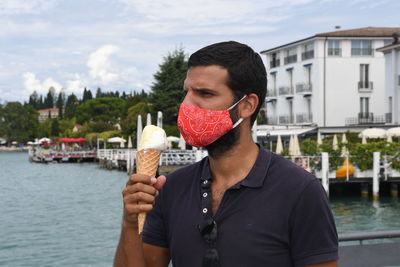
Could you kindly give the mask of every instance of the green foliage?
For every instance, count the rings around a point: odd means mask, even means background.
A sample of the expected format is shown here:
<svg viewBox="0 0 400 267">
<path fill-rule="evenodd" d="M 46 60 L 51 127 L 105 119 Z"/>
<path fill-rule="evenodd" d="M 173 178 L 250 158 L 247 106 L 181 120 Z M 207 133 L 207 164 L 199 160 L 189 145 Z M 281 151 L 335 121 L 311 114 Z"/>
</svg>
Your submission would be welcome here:
<svg viewBox="0 0 400 267">
<path fill-rule="evenodd" d="M 147 113 L 150 113 L 151 109 L 151 107 L 148 103 L 142 102 L 140 102 L 130 107 L 128 110 L 127 114 L 126 119 L 122 120 L 121 123 L 121 127 L 123 132 L 126 136 L 128 135 L 132 135 L 132 133 L 136 132 L 137 126 L 137 121 L 138 115 L 141 115 L 142 117 L 143 122 L 145 122 Z"/>
<path fill-rule="evenodd" d="M 300 149 L 302 153 L 302 154 L 307 155 L 317 155 L 319 151 L 318 152 L 317 141 L 315 140 L 310 138 L 306 138 L 300 142 Z"/>
<path fill-rule="evenodd" d="M 77 123 L 82 124 L 89 121 L 93 121 L 97 122 L 101 121 L 109 123 L 114 123 L 118 122 L 125 105 L 125 101 L 119 98 L 113 97 L 100 97 L 102 98 L 91 99 L 80 105 L 77 109 Z"/>
<path fill-rule="evenodd" d="M 79 102 L 77 97 L 72 93 L 72 94 L 68 96 L 65 107 L 64 117 L 68 119 L 71 119 L 76 116 L 77 107 L 79 106 Z"/>
<path fill-rule="evenodd" d="M 58 137 L 59 135 L 59 120 L 55 118 L 56 119 L 51 119 L 51 137 Z"/>
<path fill-rule="evenodd" d="M 1 110 L 1 116 L 0 120 L 1 122 L 0 129 L 5 137 L 13 141 L 15 140 L 20 143 L 25 142 L 32 139 L 36 136 L 38 129 L 39 124 L 38 121 L 38 114 L 34 108 L 30 105 L 23 106 L 20 102 L 8 102 Z"/>
<path fill-rule="evenodd" d="M 179 105 L 184 96 L 183 85 L 187 70 L 188 69 L 187 64 L 186 55 L 182 49 L 178 49 L 171 53 L 166 57 L 161 65 L 159 65 L 159 71 L 154 76 L 155 82 L 152 86 L 152 92 L 150 96 L 150 100 L 155 109 L 154 112 L 159 111 L 163 112 L 164 125 L 175 125 L 177 120 Z"/>
<path fill-rule="evenodd" d="M 258 125 L 267 124 L 267 122 L 266 115 L 264 110 L 260 110 L 258 115 L 257 118 L 257 123 Z"/>
<path fill-rule="evenodd" d="M 178 129 L 177 125 L 168 125 L 164 127 L 164 129 L 166 133 L 167 136 L 174 136 L 178 137 L 180 136 L 179 127 Z"/>
</svg>

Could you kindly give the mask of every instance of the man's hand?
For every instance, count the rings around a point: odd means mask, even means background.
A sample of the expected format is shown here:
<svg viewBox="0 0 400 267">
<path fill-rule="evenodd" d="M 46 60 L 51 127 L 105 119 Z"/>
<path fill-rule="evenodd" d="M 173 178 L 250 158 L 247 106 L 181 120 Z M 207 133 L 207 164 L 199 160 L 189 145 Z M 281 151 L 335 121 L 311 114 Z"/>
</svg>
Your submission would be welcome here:
<svg viewBox="0 0 400 267">
<path fill-rule="evenodd" d="M 122 192 L 124 205 L 124 209 L 123 226 L 128 227 L 138 227 L 138 214 L 142 212 L 149 212 L 153 207 L 154 202 L 159 190 L 162 188 L 166 181 L 166 176 L 160 176 L 156 178 L 145 175 L 137 174 L 133 174 L 129 179 L 125 187 Z"/>
</svg>

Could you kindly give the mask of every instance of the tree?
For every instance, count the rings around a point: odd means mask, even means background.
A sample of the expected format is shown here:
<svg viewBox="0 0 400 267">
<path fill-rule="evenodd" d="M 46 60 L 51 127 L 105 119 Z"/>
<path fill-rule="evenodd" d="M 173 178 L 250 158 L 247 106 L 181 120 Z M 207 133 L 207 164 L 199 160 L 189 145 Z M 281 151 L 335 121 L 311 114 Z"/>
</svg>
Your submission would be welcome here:
<svg viewBox="0 0 400 267">
<path fill-rule="evenodd" d="M 122 116 L 125 105 L 125 101 L 119 98 L 111 97 L 102 97 L 90 100 L 89 100 L 82 104 L 77 108 L 77 123 L 82 124 L 88 121 L 101 121 L 113 124 L 117 122 Z"/>
<path fill-rule="evenodd" d="M 28 104 L 32 106 L 36 109 L 39 109 L 40 107 L 39 96 L 35 90 L 31 95 L 30 95 Z"/>
<path fill-rule="evenodd" d="M 57 118 L 51 120 L 51 136 L 53 137 L 57 137 L 59 134 L 59 122 Z"/>
<path fill-rule="evenodd" d="M 88 100 L 92 99 L 93 97 L 91 92 L 90 89 L 88 89 L 84 88 L 83 96 L 82 101 L 82 102 L 86 102 Z"/>
<path fill-rule="evenodd" d="M 153 105 L 155 112 L 159 110 L 163 111 L 164 115 L 164 124 L 169 125 L 175 125 L 176 123 L 180 101 L 184 98 L 183 84 L 186 74 L 188 68 L 187 65 L 186 55 L 182 49 L 178 49 L 171 53 L 166 57 L 161 65 L 159 65 L 159 71 L 154 76 L 155 82 L 152 86 L 152 92 L 150 96 L 150 101 Z"/>
<path fill-rule="evenodd" d="M 7 138 L 20 142 L 24 142 L 35 137 L 39 126 L 38 119 L 38 114 L 36 110 L 31 105 L 27 105 L 23 106 L 20 102 L 8 102 L 2 110 L 2 120 L 4 128 L 4 133 Z"/>
<path fill-rule="evenodd" d="M 65 107 L 64 117 L 70 119 L 76 116 L 76 110 L 79 104 L 78 98 L 72 93 L 72 94 L 68 96 Z"/>
<path fill-rule="evenodd" d="M 97 89 L 95 98 L 99 98 L 103 96 L 102 93 L 101 89 L 99 86 Z"/>
<path fill-rule="evenodd" d="M 44 108 L 53 108 L 55 103 L 55 89 L 54 87 L 50 87 L 46 97 L 44 101 Z"/>
<path fill-rule="evenodd" d="M 127 117 L 121 122 L 121 126 L 123 133 L 127 135 L 131 135 L 132 133 L 136 132 L 137 124 L 137 119 L 138 115 L 142 115 L 142 119 L 145 119 L 147 114 L 151 111 L 151 107 L 148 103 L 144 102 L 140 102 L 130 107 L 127 112 Z"/>
<path fill-rule="evenodd" d="M 63 112 L 65 101 L 65 94 L 62 89 L 57 97 L 56 104 L 56 108 L 60 109 L 59 110 L 59 118 L 63 119 Z"/>
</svg>

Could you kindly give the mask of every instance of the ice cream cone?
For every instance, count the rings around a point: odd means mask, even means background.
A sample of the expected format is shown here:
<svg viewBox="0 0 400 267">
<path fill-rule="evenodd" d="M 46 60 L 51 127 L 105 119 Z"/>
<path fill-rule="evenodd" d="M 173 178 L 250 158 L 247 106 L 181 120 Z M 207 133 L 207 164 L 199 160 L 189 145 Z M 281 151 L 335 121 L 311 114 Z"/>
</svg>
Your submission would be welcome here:
<svg viewBox="0 0 400 267">
<path fill-rule="evenodd" d="M 141 149 L 143 150 L 139 150 L 136 154 L 136 170 L 138 174 L 142 174 L 147 175 L 151 177 L 155 177 L 159 163 L 161 152 L 161 151 L 154 149 Z M 146 212 L 145 214 L 144 212 L 139 214 L 138 219 L 138 225 L 139 235 L 143 230 L 143 228 L 146 216 Z"/>
</svg>

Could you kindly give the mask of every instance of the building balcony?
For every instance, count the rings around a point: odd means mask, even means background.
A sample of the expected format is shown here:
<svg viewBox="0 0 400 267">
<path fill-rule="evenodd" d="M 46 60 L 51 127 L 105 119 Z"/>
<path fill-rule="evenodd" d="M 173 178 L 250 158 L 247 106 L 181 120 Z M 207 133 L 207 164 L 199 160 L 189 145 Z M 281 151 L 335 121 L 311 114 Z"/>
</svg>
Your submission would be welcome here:
<svg viewBox="0 0 400 267">
<path fill-rule="evenodd" d="M 288 56 L 284 58 L 284 63 L 285 65 L 297 62 L 297 55 L 291 55 L 293 56 Z"/>
<path fill-rule="evenodd" d="M 275 68 L 280 66 L 280 59 L 274 59 L 270 61 L 270 68 Z"/>
<path fill-rule="evenodd" d="M 311 95 L 312 93 L 312 84 L 310 83 L 299 83 L 297 84 L 296 85 L 296 93 L 303 94 L 304 96 Z"/>
<path fill-rule="evenodd" d="M 385 122 L 388 123 L 392 123 L 392 113 L 385 113 Z"/>
<path fill-rule="evenodd" d="M 279 124 L 293 124 L 294 122 L 294 116 L 292 115 L 282 115 L 280 116 L 279 117 Z"/>
<path fill-rule="evenodd" d="M 358 84 L 358 88 L 359 92 L 372 92 L 373 88 L 373 82 L 363 81 L 359 81 Z"/>
<path fill-rule="evenodd" d="M 313 118 L 312 113 L 298 113 L 300 114 L 296 114 L 296 123 L 301 124 L 311 124 L 313 122 Z"/>
<path fill-rule="evenodd" d="M 360 114 L 359 112 L 357 117 L 352 117 L 348 118 L 347 117 L 345 121 L 346 125 L 360 125 L 379 124 L 385 124 L 386 122 L 386 116 L 382 115 L 378 116 L 373 113 L 365 112 L 361 112 Z"/>
<path fill-rule="evenodd" d="M 341 48 L 328 48 L 328 56 L 341 56 L 342 54 L 342 52 Z"/>
<path fill-rule="evenodd" d="M 287 98 L 293 98 L 294 96 L 293 87 L 285 86 L 281 86 L 283 87 L 279 87 L 279 95 L 281 96 L 285 96 Z"/>
<path fill-rule="evenodd" d="M 305 60 L 314 58 L 314 50 L 309 50 L 311 51 L 306 51 L 302 53 L 302 60 Z"/>
<path fill-rule="evenodd" d="M 267 89 L 266 96 L 266 102 L 270 102 L 278 100 L 277 99 L 277 93 L 276 89 Z"/>
<path fill-rule="evenodd" d="M 276 116 L 267 116 L 266 121 L 267 119 L 267 125 L 276 125 L 278 124 L 278 120 Z"/>
</svg>

